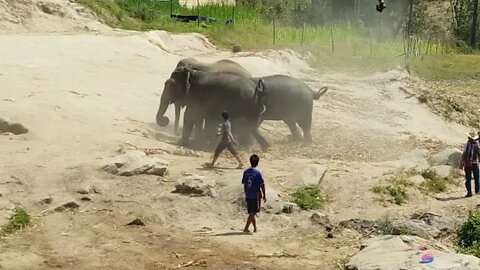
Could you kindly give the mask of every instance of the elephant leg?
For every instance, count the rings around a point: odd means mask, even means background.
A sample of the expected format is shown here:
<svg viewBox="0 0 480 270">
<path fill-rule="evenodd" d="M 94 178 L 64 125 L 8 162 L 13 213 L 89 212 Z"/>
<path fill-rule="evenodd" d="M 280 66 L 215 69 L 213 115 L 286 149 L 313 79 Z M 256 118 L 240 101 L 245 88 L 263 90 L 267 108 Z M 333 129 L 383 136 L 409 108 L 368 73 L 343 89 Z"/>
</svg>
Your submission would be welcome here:
<svg viewBox="0 0 480 270">
<path fill-rule="evenodd" d="M 214 146 L 216 142 L 217 125 L 217 121 L 210 119 L 206 118 L 205 121 L 204 137 L 206 141 L 206 143 L 210 146 Z"/>
<path fill-rule="evenodd" d="M 197 142 L 202 142 L 203 140 L 203 122 L 203 118 L 198 116 L 195 116 L 194 125 L 194 141 Z"/>
<path fill-rule="evenodd" d="M 179 121 L 181 110 L 181 105 L 177 104 L 175 104 L 175 116 L 174 129 L 174 133 L 175 135 L 179 135 L 178 131 L 179 125 Z"/>
<path fill-rule="evenodd" d="M 260 145 L 262 149 L 263 150 L 267 150 L 270 146 L 270 145 L 266 139 L 261 135 L 258 129 L 258 126 L 256 122 L 253 123 L 249 125 L 252 127 L 250 128 L 253 135 L 256 140 Z"/>
<path fill-rule="evenodd" d="M 289 128 L 291 132 L 293 139 L 293 140 L 298 141 L 302 139 L 302 137 L 297 127 L 297 125 L 295 121 L 289 120 L 284 120 L 285 123 Z"/>
<path fill-rule="evenodd" d="M 311 129 L 312 121 L 311 114 L 310 116 L 303 120 L 304 121 L 299 122 L 299 126 L 302 128 L 304 136 L 304 144 L 308 145 L 309 144 L 312 142 L 312 138 Z"/>
<path fill-rule="evenodd" d="M 195 122 L 195 114 L 194 110 L 190 107 L 187 107 L 184 114 L 182 136 L 179 142 L 180 145 L 187 145 L 189 141 Z"/>
<path fill-rule="evenodd" d="M 250 127 L 249 128 L 250 124 L 243 119 L 239 119 L 238 122 L 237 120 L 234 126 L 232 122 L 232 125 L 235 130 L 235 136 L 240 146 L 246 148 L 250 147 L 252 144 L 252 139 Z"/>
</svg>

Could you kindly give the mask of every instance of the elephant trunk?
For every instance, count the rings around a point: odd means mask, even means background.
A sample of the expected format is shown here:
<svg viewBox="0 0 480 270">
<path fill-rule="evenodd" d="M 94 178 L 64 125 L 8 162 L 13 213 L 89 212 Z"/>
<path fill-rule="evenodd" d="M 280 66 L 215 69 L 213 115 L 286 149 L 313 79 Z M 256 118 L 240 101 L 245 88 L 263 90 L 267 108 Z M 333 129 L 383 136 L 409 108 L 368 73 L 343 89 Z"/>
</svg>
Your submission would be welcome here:
<svg viewBox="0 0 480 270">
<path fill-rule="evenodd" d="M 162 96 L 160 104 L 156 117 L 156 121 L 158 125 L 163 127 L 167 126 L 169 122 L 169 118 L 166 116 L 163 115 L 165 114 L 170 102 L 168 98 L 167 98 L 163 93 Z"/>
</svg>

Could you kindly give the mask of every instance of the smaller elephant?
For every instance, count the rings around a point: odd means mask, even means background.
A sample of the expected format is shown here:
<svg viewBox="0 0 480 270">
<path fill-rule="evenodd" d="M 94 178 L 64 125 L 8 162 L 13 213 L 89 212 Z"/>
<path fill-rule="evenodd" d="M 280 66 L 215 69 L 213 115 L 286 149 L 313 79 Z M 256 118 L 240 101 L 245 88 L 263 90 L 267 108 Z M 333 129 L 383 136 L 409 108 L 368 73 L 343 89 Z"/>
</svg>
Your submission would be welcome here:
<svg viewBox="0 0 480 270">
<path fill-rule="evenodd" d="M 281 75 L 273 75 L 271 76 L 261 77 L 253 79 L 257 86 L 257 103 L 265 105 L 266 109 L 265 113 L 260 116 L 258 124 L 260 125 L 264 120 L 283 120 L 288 126 L 294 139 L 298 140 L 302 137 L 297 128 L 297 123 L 302 129 L 305 143 L 310 143 L 312 140 L 311 130 L 312 120 L 313 100 L 318 100 L 321 96 L 327 92 L 328 88 L 324 87 L 315 93 L 310 87 L 300 80 L 289 76 Z"/>
<path fill-rule="evenodd" d="M 157 124 L 160 126 L 167 126 L 170 120 L 164 116 L 169 104 L 173 103 L 175 106 L 175 114 L 174 133 L 178 136 L 179 120 L 182 107 L 185 107 L 187 102 L 185 94 L 186 89 L 178 88 L 171 76 L 165 83 L 158 112 L 157 113 Z M 192 58 L 186 58 L 179 61 L 175 69 L 182 67 L 187 67 L 193 70 L 208 72 L 224 72 L 237 74 L 246 78 L 251 78 L 252 76 L 248 71 L 239 64 L 233 61 L 227 59 L 223 59 L 212 63 L 204 63 Z M 198 132 L 201 129 L 197 129 Z"/>
</svg>

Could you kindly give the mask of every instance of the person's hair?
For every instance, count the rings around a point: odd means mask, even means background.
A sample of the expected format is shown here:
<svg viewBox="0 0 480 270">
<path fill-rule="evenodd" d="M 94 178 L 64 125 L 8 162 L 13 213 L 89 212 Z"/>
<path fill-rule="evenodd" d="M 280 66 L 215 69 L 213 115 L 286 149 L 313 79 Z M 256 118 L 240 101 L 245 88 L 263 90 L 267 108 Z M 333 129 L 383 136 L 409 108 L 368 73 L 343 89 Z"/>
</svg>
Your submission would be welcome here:
<svg viewBox="0 0 480 270">
<path fill-rule="evenodd" d="M 222 113 L 222 117 L 226 120 L 228 120 L 229 116 L 229 113 L 225 111 Z"/>
<path fill-rule="evenodd" d="M 250 156 L 250 163 L 252 167 L 254 167 L 258 166 L 259 160 L 260 160 L 258 156 L 259 155 L 254 154 Z"/>
</svg>

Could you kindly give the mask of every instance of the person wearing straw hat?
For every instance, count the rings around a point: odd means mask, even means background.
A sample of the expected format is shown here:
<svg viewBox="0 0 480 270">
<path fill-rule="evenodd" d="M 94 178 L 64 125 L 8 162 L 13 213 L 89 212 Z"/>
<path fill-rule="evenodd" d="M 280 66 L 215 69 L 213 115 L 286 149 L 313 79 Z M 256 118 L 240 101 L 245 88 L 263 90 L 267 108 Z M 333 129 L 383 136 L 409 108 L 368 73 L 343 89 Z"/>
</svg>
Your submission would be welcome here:
<svg viewBox="0 0 480 270">
<path fill-rule="evenodd" d="M 479 144 L 478 140 L 480 135 L 474 131 L 466 133 L 468 140 L 464 148 L 461 161 L 460 168 L 465 171 L 465 181 L 466 179 L 465 186 L 468 194 L 464 197 L 472 197 L 471 183 L 472 177 L 472 173 L 475 183 L 475 193 L 479 194 L 480 190 L 479 171 L 478 160 L 479 162 Z"/>
</svg>

